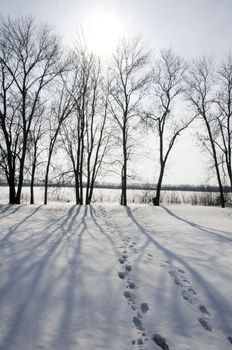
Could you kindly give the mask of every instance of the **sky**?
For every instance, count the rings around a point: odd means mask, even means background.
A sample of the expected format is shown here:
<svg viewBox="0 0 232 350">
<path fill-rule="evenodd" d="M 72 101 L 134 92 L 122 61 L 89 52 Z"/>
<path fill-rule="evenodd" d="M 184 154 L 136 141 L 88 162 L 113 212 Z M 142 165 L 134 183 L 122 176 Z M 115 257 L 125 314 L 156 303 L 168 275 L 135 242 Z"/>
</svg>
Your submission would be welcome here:
<svg viewBox="0 0 232 350">
<path fill-rule="evenodd" d="M 0 12 L 3 16 L 8 15 L 15 16 L 29 14 L 34 16 L 40 21 L 47 21 L 56 27 L 59 33 L 63 36 L 66 43 L 72 43 L 77 26 L 82 25 L 86 28 L 91 44 L 95 45 L 95 49 L 107 54 L 112 48 L 116 41 L 118 35 L 135 36 L 140 35 L 148 47 L 154 50 L 155 55 L 163 48 L 171 48 L 185 59 L 190 59 L 205 54 L 220 58 L 228 49 L 232 48 L 232 0 L 226 0 L 102 0 L 38 0 L 34 1 L 28 0 L 0 0 Z M 198 184 L 208 182 L 207 168 L 208 162 L 206 155 L 202 153 L 197 145 L 197 141 L 193 139 L 194 130 L 186 132 L 179 140 L 169 162 L 167 175 L 164 183 L 181 184 Z M 147 158 L 136 171 L 144 182 L 152 182 L 157 171 L 153 161 L 154 157 L 152 150 L 152 140 L 146 150 Z"/>
</svg>

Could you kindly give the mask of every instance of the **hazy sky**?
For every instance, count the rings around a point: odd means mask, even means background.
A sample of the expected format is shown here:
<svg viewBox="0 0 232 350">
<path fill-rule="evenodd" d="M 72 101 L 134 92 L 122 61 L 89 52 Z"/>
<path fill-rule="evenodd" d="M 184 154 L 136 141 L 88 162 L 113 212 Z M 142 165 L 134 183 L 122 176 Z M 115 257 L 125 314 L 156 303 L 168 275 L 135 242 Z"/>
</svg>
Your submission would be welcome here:
<svg viewBox="0 0 232 350">
<path fill-rule="evenodd" d="M 110 45 L 109 38 L 119 29 L 124 31 L 126 35 L 141 35 L 149 46 L 157 52 L 163 47 L 172 47 L 175 52 L 188 59 L 201 54 L 210 54 L 220 58 L 227 49 L 232 48 L 232 0 L 78 0 L 0 0 L 0 13 L 4 15 L 21 15 L 30 14 L 43 21 L 47 21 L 55 25 L 67 42 L 72 40 L 74 31 L 78 24 L 92 23 L 97 28 L 92 40 L 96 40 L 95 34 L 102 35 L 106 45 Z M 182 140 L 180 139 L 170 162 L 168 175 L 165 182 L 176 183 L 200 183 L 206 181 L 206 166 L 203 162 L 205 158 L 196 146 L 196 141 L 190 140 L 190 134 L 186 133 Z M 146 169 L 144 176 L 144 181 L 152 180 L 154 172 Z"/>
</svg>

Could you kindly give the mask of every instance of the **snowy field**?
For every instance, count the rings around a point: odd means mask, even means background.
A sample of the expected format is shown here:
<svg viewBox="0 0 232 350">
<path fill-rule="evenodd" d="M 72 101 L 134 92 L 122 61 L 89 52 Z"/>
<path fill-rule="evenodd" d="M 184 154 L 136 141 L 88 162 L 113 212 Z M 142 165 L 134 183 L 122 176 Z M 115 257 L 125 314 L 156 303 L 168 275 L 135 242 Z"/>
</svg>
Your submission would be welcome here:
<svg viewBox="0 0 232 350">
<path fill-rule="evenodd" d="M 135 205 L 125 208 L 115 204 L 111 205 L 98 204 L 80 207 L 69 204 L 7 206 L 2 204 L 0 208 L 0 350 L 94 350 L 98 349 L 111 350 L 159 350 L 228 350 L 232 348 L 232 209 L 185 206 L 181 205 L 155 208 L 148 205 Z"/>
</svg>

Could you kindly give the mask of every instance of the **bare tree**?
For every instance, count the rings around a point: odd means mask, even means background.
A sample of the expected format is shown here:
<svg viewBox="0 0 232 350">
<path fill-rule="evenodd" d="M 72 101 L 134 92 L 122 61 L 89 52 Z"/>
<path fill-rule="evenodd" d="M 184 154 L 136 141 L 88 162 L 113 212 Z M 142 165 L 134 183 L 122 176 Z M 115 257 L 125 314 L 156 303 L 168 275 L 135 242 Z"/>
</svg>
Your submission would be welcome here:
<svg viewBox="0 0 232 350">
<path fill-rule="evenodd" d="M 122 159 L 118 161 L 121 166 L 121 205 L 127 206 L 127 189 L 128 167 L 128 162 L 130 159 L 133 145 L 131 141 L 131 136 L 142 109 L 141 107 L 141 103 L 146 93 L 149 81 L 149 74 L 144 70 L 146 69 L 149 57 L 149 53 L 144 48 L 140 40 L 138 39 L 128 40 L 122 39 L 112 57 L 110 65 L 111 83 L 112 83 L 111 94 L 111 101 L 110 105 L 112 115 L 117 125 L 119 131 L 117 137 L 117 142 L 120 143 L 122 151 Z"/>
<path fill-rule="evenodd" d="M 28 140 L 28 153 L 27 155 L 29 166 L 28 172 L 30 176 L 30 204 L 34 204 L 34 189 L 35 177 L 37 168 L 41 165 L 42 161 L 39 161 L 39 158 L 44 151 L 44 149 L 41 144 L 43 140 L 43 136 L 45 135 L 46 131 L 45 125 L 46 121 L 44 115 L 44 110 L 45 110 L 43 105 L 39 105 L 37 109 L 37 112 L 33 119 Z"/>
<path fill-rule="evenodd" d="M 208 151 L 212 158 L 213 163 L 216 174 L 220 192 L 220 201 L 221 207 L 225 208 L 225 200 L 223 190 L 222 179 L 220 169 L 220 164 L 218 152 L 217 147 L 215 140 L 216 139 L 215 130 L 215 74 L 214 76 L 215 68 L 212 59 L 203 57 L 198 59 L 193 62 L 186 80 L 186 89 L 185 91 L 186 97 L 193 109 L 196 114 L 200 119 L 205 127 L 206 132 L 201 140 L 204 146 Z"/>
<path fill-rule="evenodd" d="M 74 109 L 72 114 L 63 126 L 63 144 L 71 162 L 72 168 L 72 173 L 74 174 L 75 184 L 76 204 L 84 204 L 84 186 L 86 187 L 85 200 L 85 204 L 90 204 L 92 200 L 94 185 L 99 171 L 102 165 L 103 160 L 106 154 L 109 138 L 109 134 L 104 133 L 107 119 L 108 107 L 108 90 L 103 91 L 103 83 L 99 60 L 93 54 L 89 53 L 85 45 L 80 44 L 76 46 L 74 57 L 74 73 L 72 98 L 74 105 Z"/>
<path fill-rule="evenodd" d="M 47 129 L 48 130 L 47 135 L 48 139 L 47 154 L 47 160 L 45 172 L 44 189 L 44 204 L 47 205 L 48 195 L 49 175 L 53 153 L 55 149 L 56 142 L 61 130 L 62 125 L 72 112 L 74 105 L 72 99 L 72 95 L 67 88 L 68 78 L 70 74 L 66 73 L 65 76 L 61 76 L 61 78 L 57 84 L 55 88 L 53 100 L 52 100 L 48 109 L 48 116 L 47 120 L 48 124 Z"/>
<path fill-rule="evenodd" d="M 49 26 L 45 25 L 37 26 L 32 18 L 28 17 L 18 17 L 20 18 L 2 20 L 0 27 L 0 81 L 1 85 L 0 116 L 0 124 L 3 141 L 1 144 L 1 151 L 4 157 L 5 170 L 9 188 L 9 203 L 20 203 L 21 194 L 24 176 L 24 168 L 26 156 L 28 148 L 28 142 L 32 121 L 35 114 L 37 104 L 45 87 L 65 68 L 61 64 L 61 53 L 59 41 L 57 37 Z M 15 189 L 17 183 L 17 192 Z"/>
<path fill-rule="evenodd" d="M 156 195 L 153 199 L 154 205 L 159 206 L 162 183 L 168 158 L 177 138 L 181 133 L 184 130 L 189 126 L 193 119 L 184 120 L 183 118 L 177 118 L 175 114 L 175 102 L 183 91 L 183 80 L 186 69 L 186 65 L 181 58 L 174 54 L 171 49 L 166 50 L 162 50 L 160 59 L 156 61 L 154 69 L 152 85 L 152 96 L 153 100 L 152 105 L 153 112 L 144 114 L 143 120 L 149 128 L 153 130 L 158 137 L 159 143 L 159 166 L 160 166 L 156 191 Z"/>
<path fill-rule="evenodd" d="M 216 143 L 222 153 L 223 157 L 223 164 L 225 164 L 226 172 L 232 189 L 232 53 L 228 51 L 228 53 L 224 59 L 221 63 L 218 72 L 218 79 L 219 91 L 215 100 L 218 108 L 217 113 L 217 125 L 219 140 L 216 139 Z"/>
</svg>

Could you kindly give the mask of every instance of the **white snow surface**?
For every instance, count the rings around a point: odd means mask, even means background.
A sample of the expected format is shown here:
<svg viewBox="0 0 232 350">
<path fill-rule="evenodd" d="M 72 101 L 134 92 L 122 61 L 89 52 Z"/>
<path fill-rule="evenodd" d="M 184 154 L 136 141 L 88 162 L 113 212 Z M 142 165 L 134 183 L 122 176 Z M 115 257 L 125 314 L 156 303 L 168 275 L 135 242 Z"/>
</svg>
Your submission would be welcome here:
<svg viewBox="0 0 232 350">
<path fill-rule="evenodd" d="M 232 209 L 183 206 L 154 207 L 146 205 L 137 205 L 125 208 L 115 205 L 73 206 L 66 204 L 55 204 L 46 206 L 26 205 L 12 206 L 0 204 L 0 350 L 32 350 L 36 349 L 57 350 L 90 350 L 94 349 L 121 350 L 137 349 L 144 350 L 161 349 L 168 350 L 232 350 L 232 257 Z"/>
</svg>

